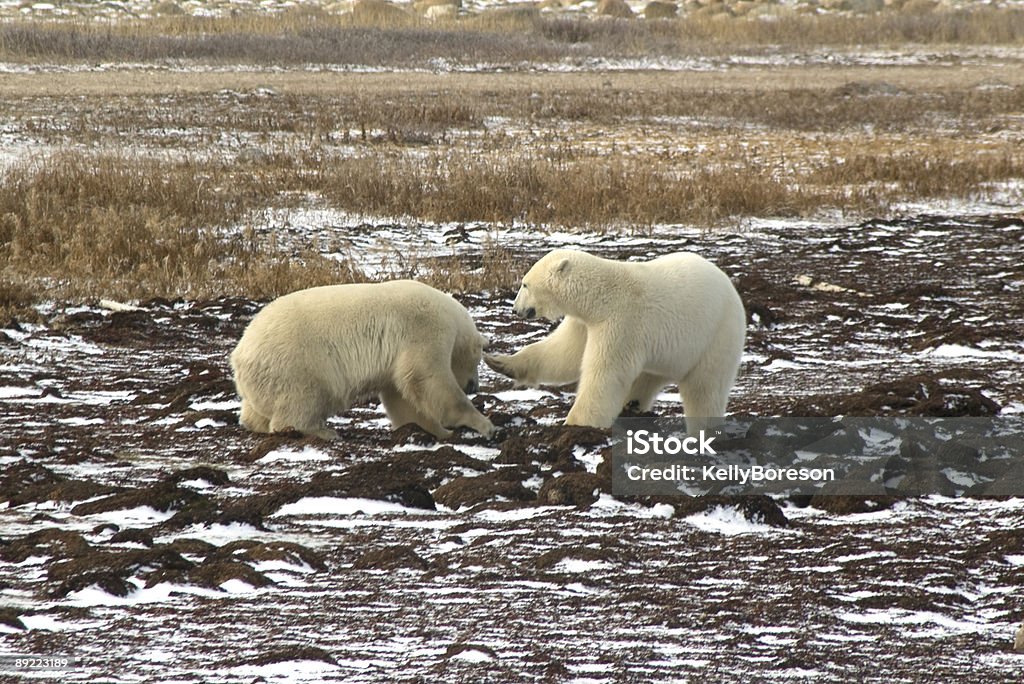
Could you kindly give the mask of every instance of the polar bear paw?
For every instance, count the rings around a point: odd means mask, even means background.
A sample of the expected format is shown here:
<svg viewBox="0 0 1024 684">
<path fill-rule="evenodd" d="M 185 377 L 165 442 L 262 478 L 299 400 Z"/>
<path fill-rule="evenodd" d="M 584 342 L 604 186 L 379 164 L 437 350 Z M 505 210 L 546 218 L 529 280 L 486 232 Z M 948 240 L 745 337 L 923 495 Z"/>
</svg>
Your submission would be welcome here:
<svg viewBox="0 0 1024 684">
<path fill-rule="evenodd" d="M 516 380 L 516 370 L 512 361 L 512 356 L 503 354 L 484 354 L 483 358 L 486 365 L 496 372 Z"/>
</svg>

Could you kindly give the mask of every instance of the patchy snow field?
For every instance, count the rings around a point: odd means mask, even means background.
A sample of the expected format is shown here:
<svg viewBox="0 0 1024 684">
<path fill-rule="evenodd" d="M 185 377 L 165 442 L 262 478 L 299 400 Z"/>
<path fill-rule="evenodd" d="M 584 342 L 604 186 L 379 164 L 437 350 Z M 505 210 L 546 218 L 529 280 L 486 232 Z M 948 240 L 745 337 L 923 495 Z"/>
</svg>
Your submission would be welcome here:
<svg viewBox="0 0 1024 684">
<path fill-rule="evenodd" d="M 3 653 L 75 656 L 76 666 L 60 673 L 0 671 L 0 680 L 235 682 L 400 681 L 953 681 L 1018 682 L 1024 662 L 1010 647 L 1024 610 L 1019 589 L 1024 568 L 1024 499 L 848 499 L 837 497 L 820 508 L 796 501 L 722 497 L 671 501 L 619 501 L 607 493 L 608 432 L 559 426 L 573 398 L 568 389 L 517 390 L 485 369 L 476 403 L 501 429 L 492 442 L 465 431 L 445 445 L 412 428 L 391 432 L 379 406 L 366 404 L 335 420 L 343 439 L 329 444 L 295 435 L 256 436 L 239 428 L 226 358 L 259 303 L 228 299 L 206 302 L 143 301 L 138 310 L 48 307 L 44 325 L 17 324 L 0 331 L 0 602 Z M 507 248 L 524 268 L 550 247 L 569 244 L 621 258 L 645 258 L 680 249 L 703 253 L 732 276 L 749 309 L 747 355 L 730 408 L 760 415 L 865 414 L 970 415 L 1024 411 L 1024 260 L 1024 220 L 992 206 L 941 216 L 923 214 L 859 224 L 755 221 L 734 232 L 701 232 L 665 225 L 649 235 L 526 234 L 480 226 L 385 225 L 318 213 L 293 212 L 275 219 L 298 244 L 343 232 L 348 244 L 337 254 L 381 275 L 402 251 L 416 249 L 421 263 L 457 253 L 469 269 L 487 244 Z M 547 326 L 513 319 L 510 292 L 483 292 L 460 297 L 499 349 L 514 349 L 545 334 Z M 679 412 L 678 399 L 667 392 L 655 408 L 660 415 Z"/>
</svg>

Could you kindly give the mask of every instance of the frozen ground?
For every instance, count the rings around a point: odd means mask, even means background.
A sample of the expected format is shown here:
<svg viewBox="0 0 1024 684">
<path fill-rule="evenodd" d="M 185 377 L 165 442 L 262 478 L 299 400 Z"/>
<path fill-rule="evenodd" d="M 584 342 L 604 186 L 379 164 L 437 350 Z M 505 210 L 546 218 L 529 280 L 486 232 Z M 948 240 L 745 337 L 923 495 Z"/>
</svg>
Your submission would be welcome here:
<svg viewBox="0 0 1024 684">
<path fill-rule="evenodd" d="M 336 421 L 344 439 L 328 444 L 291 435 L 260 437 L 240 429 L 225 358 L 259 303 L 229 299 L 205 302 L 148 301 L 137 311 L 47 306 L 44 325 L 10 322 L 0 333 L 0 538 L 0 652 L 76 656 L 78 667 L 58 675 L 0 672 L 0 680 L 229 682 L 364 681 L 936 681 L 1019 682 L 1024 660 L 1009 649 L 1024 610 L 1019 589 L 1024 571 L 1024 499 L 835 500 L 814 508 L 783 500 L 728 498 L 667 502 L 615 500 L 606 490 L 607 432 L 559 426 L 573 398 L 569 390 L 520 391 L 485 370 L 476 402 L 501 429 L 493 442 L 464 431 L 446 445 L 410 428 L 391 433 L 378 406 L 364 405 Z M 387 224 L 299 211 L 274 219 L 298 245 L 331 233 L 338 254 L 382 275 L 397 261 L 383 252 L 419 244 L 421 263 L 457 252 L 468 270 L 487 244 L 506 248 L 523 268 L 551 246 L 573 244 L 620 258 L 644 258 L 685 248 L 707 255 L 732 276 L 749 309 L 747 355 L 731 409 L 762 415 L 1023 413 L 1024 224 L 1019 213 L 957 210 L 859 223 L 753 222 L 732 232 L 701 232 L 666 226 L 648 235 L 528 235 L 484 226 L 423 226 L 400 221 Z M 480 292 L 461 298 L 499 349 L 513 349 L 546 333 L 545 326 L 513 320 L 509 292 Z M 678 412 L 678 402 L 667 392 L 656 413 Z"/>
</svg>

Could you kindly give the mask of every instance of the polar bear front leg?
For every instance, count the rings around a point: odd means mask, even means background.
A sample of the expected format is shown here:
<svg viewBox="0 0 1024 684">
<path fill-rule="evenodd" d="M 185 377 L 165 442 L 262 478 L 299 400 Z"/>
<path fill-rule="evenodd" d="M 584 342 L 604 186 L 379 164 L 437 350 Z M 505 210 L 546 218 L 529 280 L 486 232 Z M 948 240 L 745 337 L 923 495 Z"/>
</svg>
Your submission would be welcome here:
<svg viewBox="0 0 1024 684">
<path fill-rule="evenodd" d="M 549 336 L 538 342 L 528 345 L 514 355 L 494 354 L 484 354 L 484 361 L 492 370 L 512 378 L 518 386 L 536 387 L 541 384 L 564 385 L 579 380 L 582 361 L 587 341 L 587 330 L 585 324 L 572 317 L 567 317 Z"/>
<path fill-rule="evenodd" d="M 603 346 L 593 345 L 586 350 L 576 399 L 566 418 L 565 425 L 584 425 L 603 428 L 611 427 L 626 402 L 634 383 L 640 374 L 640 364 L 611 355 L 605 354 Z"/>
<path fill-rule="evenodd" d="M 445 430 L 445 426 L 466 426 L 489 438 L 494 432 L 494 425 L 475 408 L 459 385 L 450 368 L 450 359 L 440 353 L 424 359 L 415 353 L 408 355 L 399 362 L 395 388 L 401 397 L 426 424 L 417 420 L 420 425 L 432 433 L 439 436 L 438 431 L 445 431 L 449 437 L 452 432 Z"/>
<path fill-rule="evenodd" d="M 326 441 L 338 439 L 340 435 L 334 430 L 329 428 L 326 423 L 328 401 L 319 396 L 306 395 L 300 398 L 294 398 L 284 393 L 276 400 L 274 415 L 270 418 L 269 427 L 270 432 L 276 432 L 293 429 L 309 436 L 315 436 Z"/>
<path fill-rule="evenodd" d="M 646 412 L 650 411 L 657 396 L 663 388 L 672 383 L 670 379 L 654 374 L 644 372 L 633 383 L 626 400 L 625 406 L 635 402 L 639 411 Z"/>
<path fill-rule="evenodd" d="M 242 398 L 239 419 L 239 423 L 244 427 L 253 432 L 262 433 L 266 433 L 270 432 L 270 419 L 259 413 L 250 400 Z"/>
<path fill-rule="evenodd" d="M 386 413 L 392 425 L 392 429 L 396 429 L 404 425 L 411 423 L 418 425 L 438 439 L 447 439 L 451 437 L 452 431 L 447 429 L 436 420 L 421 415 L 410 402 L 406 401 L 396 389 L 390 388 L 381 392 L 380 397 Z"/>
</svg>

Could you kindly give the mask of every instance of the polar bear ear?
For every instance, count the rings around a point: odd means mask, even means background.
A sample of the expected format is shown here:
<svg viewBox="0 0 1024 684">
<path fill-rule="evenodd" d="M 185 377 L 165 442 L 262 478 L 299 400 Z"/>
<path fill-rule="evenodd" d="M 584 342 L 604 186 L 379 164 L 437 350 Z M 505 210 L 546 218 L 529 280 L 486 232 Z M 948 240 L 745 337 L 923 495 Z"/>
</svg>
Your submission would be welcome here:
<svg viewBox="0 0 1024 684">
<path fill-rule="evenodd" d="M 559 274 L 565 274 L 569 272 L 570 268 L 570 260 L 567 258 L 563 258 L 556 266 L 553 270 L 554 273 Z"/>
</svg>

